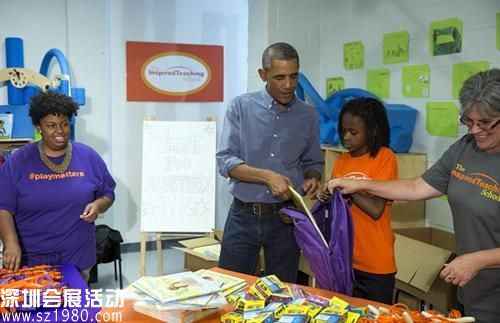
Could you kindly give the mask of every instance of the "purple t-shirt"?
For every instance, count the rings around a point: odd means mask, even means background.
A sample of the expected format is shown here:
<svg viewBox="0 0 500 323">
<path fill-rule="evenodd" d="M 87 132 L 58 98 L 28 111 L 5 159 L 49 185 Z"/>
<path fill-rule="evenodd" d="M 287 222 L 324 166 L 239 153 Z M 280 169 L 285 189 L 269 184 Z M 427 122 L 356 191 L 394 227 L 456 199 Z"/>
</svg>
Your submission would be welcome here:
<svg viewBox="0 0 500 323">
<path fill-rule="evenodd" d="M 104 161 L 92 148 L 80 143 L 73 142 L 72 159 L 66 172 L 62 174 L 55 173 L 46 166 L 40 158 L 37 143 L 30 143 L 13 153 L 4 165 L 0 167 L 0 209 L 6 210 L 14 214 L 14 219 L 19 240 L 23 253 L 27 255 L 52 251 L 59 253 L 63 264 L 73 264 L 80 270 L 88 269 L 96 263 L 95 223 L 88 223 L 80 219 L 86 205 L 98 198 L 105 196 L 114 201 L 114 191 L 116 184 L 109 172 Z M 65 156 L 50 158 L 55 164 L 60 164 Z"/>
</svg>

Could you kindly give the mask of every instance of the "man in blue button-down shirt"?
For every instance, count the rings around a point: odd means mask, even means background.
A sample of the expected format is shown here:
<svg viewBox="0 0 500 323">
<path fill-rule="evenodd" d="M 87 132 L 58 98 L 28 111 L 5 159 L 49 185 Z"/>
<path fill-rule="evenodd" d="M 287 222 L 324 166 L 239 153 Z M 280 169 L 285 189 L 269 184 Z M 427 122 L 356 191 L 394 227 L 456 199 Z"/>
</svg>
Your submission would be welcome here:
<svg viewBox="0 0 500 323">
<path fill-rule="evenodd" d="M 320 187 L 320 183 L 323 161 L 319 138 L 319 127 L 316 109 L 296 98 L 295 91 L 298 79 L 299 59 L 297 52 L 291 45 L 284 43 L 277 43 L 268 47 L 264 52 L 262 58 L 262 68 L 258 71 L 261 78 L 267 84 L 264 90 L 236 97 L 231 103 L 226 113 L 219 149 L 216 155 L 220 174 L 229 179 L 229 189 L 234 198 L 226 220 L 219 263 L 219 267 L 250 274 L 255 272 L 260 248 L 264 248 L 266 275 L 274 274 L 284 281 L 295 282 L 300 254 L 293 235 L 293 225 L 286 219 L 280 219 L 279 209 L 291 204 L 289 186 L 300 189 L 310 197 L 315 197 Z"/>
</svg>

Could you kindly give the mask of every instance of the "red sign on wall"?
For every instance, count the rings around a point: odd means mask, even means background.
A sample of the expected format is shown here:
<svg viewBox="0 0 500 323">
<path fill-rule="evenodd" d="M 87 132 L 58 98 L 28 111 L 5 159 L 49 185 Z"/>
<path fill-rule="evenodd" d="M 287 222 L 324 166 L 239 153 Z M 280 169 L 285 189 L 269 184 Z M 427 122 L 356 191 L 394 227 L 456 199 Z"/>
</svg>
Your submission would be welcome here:
<svg viewBox="0 0 500 323">
<path fill-rule="evenodd" d="M 219 46 L 140 42 L 126 42 L 127 73 L 127 101 L 156 101 L 176 102 L 180 101 L 189 102 L 218 102 L 223 101 L 223 47 Z"/>
</svg>

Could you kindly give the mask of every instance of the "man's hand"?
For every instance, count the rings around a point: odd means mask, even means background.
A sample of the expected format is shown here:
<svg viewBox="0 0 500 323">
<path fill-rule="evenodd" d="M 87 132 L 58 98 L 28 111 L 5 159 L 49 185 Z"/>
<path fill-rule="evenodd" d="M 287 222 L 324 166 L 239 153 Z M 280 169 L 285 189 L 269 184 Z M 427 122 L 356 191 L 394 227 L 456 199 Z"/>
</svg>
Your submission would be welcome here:
<svg viewBox="0 0 500 323">
<path fill-rule="evenodd" d="M 284 222 L 286 224 L 291 224 L 293 221 L 293 219 L 282 211 L 280 209 L 279 211 L 279 215 L 283 223 Z"/>
<path fill-rule="evenodd" d="M 310 178 L 306 178 L 303 183 L 302 186 L 303 191 L 305 192 L 310 199 L 316 199 L 321 188 L 321 185 L 318 179 L 314 177 Z"/>
<path fill-rule="evenodd" d="M 292 181 L 287 177 L 269 170 L 269 176 L 267 182 L 267 184 L 270 189 L 273 196 L 282 201 L 290 200 L 291 194 L 288 187 L 293 185 Z"/>
</svg>

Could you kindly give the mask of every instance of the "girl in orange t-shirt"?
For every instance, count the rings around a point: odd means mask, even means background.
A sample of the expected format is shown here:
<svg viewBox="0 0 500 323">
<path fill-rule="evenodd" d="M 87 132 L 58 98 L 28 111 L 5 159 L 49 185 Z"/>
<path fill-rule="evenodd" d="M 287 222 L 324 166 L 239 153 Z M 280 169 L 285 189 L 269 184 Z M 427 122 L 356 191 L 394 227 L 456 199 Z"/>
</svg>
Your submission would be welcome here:
<svg viewBox="0 0 500 323">
<path fill-rule="evenodd" d="M 363 192 L 357 192 L 347 196 L 351 209 L 354 231 L 354 241 L 353 264 L 355 279 L 353 296 L 391 304 L 396 270 L 394 251 L 394 234 L 391 227 L 391 212 L 392 202 Z M 398 170 L 397 161 L 392 150 L 388 148 L 390 137 L 390 130 L 385 108 L 380 101 L 370 98 L 358 98 L 350 101 L 346 104 L 339 115 L 338 132 L 342 144 L 349 151 L 340 155 L 336 162 L 330 177 L 337 177 L 360 178 L 374 180 L 391 180 L 397 178 Z M 328 192 L 325 185 L 322 195 L 323 200 Z"/>
</svg>

